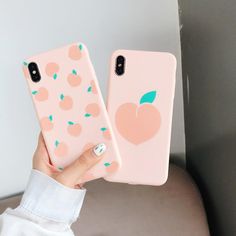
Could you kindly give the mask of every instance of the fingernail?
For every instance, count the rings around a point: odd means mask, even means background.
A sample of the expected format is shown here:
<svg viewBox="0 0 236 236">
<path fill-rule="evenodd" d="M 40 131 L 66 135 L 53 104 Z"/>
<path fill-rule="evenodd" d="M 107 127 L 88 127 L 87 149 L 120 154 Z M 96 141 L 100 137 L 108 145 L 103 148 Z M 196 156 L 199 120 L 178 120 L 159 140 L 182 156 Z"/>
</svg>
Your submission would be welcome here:
<svg viewBox="0 0 236 236">
<path fill-rule="evenodd" d="M 93 150 L 94 154 L 99 157 L 100 156 L 106 151 L 106 145 L 103 143 L 99 143 L 101 144 L 96 145 Z"/>
</svg>

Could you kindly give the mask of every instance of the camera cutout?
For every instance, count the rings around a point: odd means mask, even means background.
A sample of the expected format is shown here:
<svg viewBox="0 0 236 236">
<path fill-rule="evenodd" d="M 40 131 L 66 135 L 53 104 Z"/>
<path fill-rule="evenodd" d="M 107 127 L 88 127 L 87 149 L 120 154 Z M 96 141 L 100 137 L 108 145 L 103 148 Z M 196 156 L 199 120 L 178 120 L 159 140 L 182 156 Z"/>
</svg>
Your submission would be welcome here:
<svg viewBox="0 0 236 236">
<path fill-rule="evenodd" d="M 120 76 L 124 74 L 125 70 L 125 57 L 124 57 L 121 55 L 119 55 L 116 59 L 116 64 L 115 71 L 118 76 Z"/>
<path fill-rule="evenodd" d="M 37 65 L 35 62 L 32 62 L 28 64 L 28 68 L 31 78 L 33 82 L 39 82 L 41 80 L 41 76 Z"/>
</svg>

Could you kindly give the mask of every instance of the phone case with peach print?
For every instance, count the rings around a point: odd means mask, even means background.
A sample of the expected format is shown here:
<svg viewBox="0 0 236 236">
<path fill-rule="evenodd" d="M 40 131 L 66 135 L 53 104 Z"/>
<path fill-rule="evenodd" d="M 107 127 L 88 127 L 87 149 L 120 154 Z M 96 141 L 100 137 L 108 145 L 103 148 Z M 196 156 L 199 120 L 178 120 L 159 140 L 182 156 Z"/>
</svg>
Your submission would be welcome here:
<svg viewBox="0 0 236 236">
<path fill-rule="evenodd" d="M 168 171 L 171 131 L 172 115 L 175 86 L 176 60 L 174 56 L 169 53 L 123 50 L 117 50 L 112 56 L 110 69 L 109 92 L 107 106 L 108 112 L 117 141 L 122 161 L 122 167 L 115 173 L 105 178 L 106 180 L 116 182 L 122 182 L 134 184 L 163 185 L 167 179 Z M 125 70 L 124 74 L 120 76 L 116 74 L 115 70 L 117 57 L 121 55 L 125 58 Z"/>
<path fill-rule="evenodd" d="M 81 182 L 85 182 L 108 175 L 119 168 L 120 164 L 119 153 L 114 138 L 111 127 L 93 67 L 89 57 L 88 51 L 84 44 L 80 43 L 76 43 L 41 54 L 27 59 L 23 64 L 23 69 L 37 113 L 52 165 L 52 168 L 62 169 L 77 159 L 82 152 L 99 143 L 105 143 L 107 147 L 104 158 L 85 175 Z M 30 62 L 35 62 L 38 66 L 42 79 L 38 82 L 33 82 L 29 73 L 28 66 Z"/>
</svg>

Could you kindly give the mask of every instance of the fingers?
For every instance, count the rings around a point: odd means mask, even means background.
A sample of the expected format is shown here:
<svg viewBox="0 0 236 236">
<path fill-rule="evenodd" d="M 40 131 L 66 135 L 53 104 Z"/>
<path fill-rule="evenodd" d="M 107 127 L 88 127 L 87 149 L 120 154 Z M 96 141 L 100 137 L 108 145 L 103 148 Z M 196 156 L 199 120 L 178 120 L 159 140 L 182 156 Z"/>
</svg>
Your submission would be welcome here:
<svg viewBox="0 0 236 236">
<path fill-rule="evenodd" d="M 102 143 L 86 151 L 74 162 L 69 166 L 67 167 L 60 173 L 56 176 L 56 180 L 65 185 L 73 188 L 77 184 L 79 179 L 81 179 L 84 174 L 101 160 L 105 151 L 106 151 L 106 145 Z"/>
<path fill-rule="evenodd" d="M 38 140 L 38 144 L 37 149 L 45 148 L 45 142 L 41 131 L 39 134 Z"/>
<path fill-rule="evenodd" d="M 38 140 L 38 144 L 39 146 L 44 144 L 44 141 L 43 136 L 41 131 L 39 134 Z"/>
<path fill-rule="evenodd" d="M 33 157 L 33 168 L 38 170 L 46 174 L 51 175 L 50 172 L 49 165 L 50 167 L 50 162 L 49 157 L 42 133 L 40 132 L 38 139 L 38 144 Z"/>
</svg>

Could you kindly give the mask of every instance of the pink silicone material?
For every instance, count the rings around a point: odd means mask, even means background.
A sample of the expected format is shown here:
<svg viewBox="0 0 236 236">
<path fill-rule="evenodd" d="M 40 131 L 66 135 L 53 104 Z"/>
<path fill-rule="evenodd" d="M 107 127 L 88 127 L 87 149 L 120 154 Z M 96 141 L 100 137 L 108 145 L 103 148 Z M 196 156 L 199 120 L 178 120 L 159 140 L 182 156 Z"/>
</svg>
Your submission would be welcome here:
<svg viewBox="0 0 236 236">
<path fill-rule="evenodd" d="M 106 143 L 107 149 L 103 159 L 85 175 L 81 182 L 85 182 L 108 175 L 117 170 L 120 165 L 120 159 L 118 149 L 114 137 L 106 110 L 98 84 L 94 70 L 89 57 L 88 51 L 85 45 L 81 43 L 75 43 L 70 45 L 31 57 L 24 62 L 23 70 L 28 84 L 40 123 L 42 131 L 50 157 L 52 164 L 57 168 L 61 169 L 67 166 L 79 157 L 82 152 L 99 143 Z M 31 62 L 37 63 L 42 79 L 36 83 L 30 79 L 27 66 Z"/>
<path fill-rule="evenodd" d="M 134 184 L 159 185 L 164 184 L 167 179 L 168 173 L 171 132 L 172 115 L 175 86 L 176 60 L 172 54 L 168 53 L 124 50 L 119 50 L 114 52 L 111 59 L 109 87 L 109 92 L 107 106 L 108 112 L 117 141 L 122 161 L 122 167 L 112 175 L 105 178 L 106 180 L 116 182 L 122 182 Z M 116 57 L 122 55 L 126 58 L 125 65 L 125 72 L 122 76 L 118 76 L 115 72 Z"/>
</svg>

